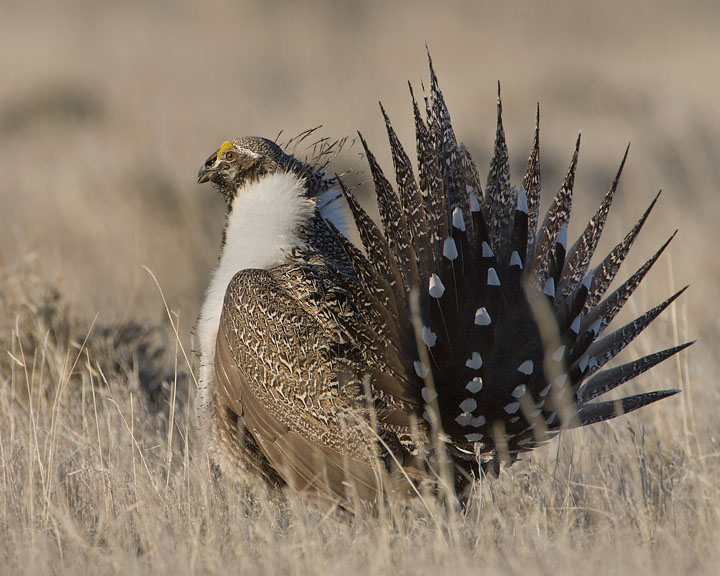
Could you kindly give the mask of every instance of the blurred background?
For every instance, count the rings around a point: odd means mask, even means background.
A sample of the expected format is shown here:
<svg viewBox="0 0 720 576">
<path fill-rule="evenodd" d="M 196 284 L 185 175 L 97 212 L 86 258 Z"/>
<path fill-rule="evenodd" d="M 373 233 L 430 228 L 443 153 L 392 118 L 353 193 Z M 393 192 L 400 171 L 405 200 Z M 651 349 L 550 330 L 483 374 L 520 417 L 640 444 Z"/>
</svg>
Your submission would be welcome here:
<svg viewBox="0 0 720 576">
<path fill-rule="evenodd" d="M 709 348 L 720 332 L 717 308 L 720 261 L 715 243 L 720 195 L 720 3 L 711 0 L 690 2 L 609 0 L 603 3 L 551 2 L 390 2 L 376 1 L 292 2 L 192 1 L 0 0 L 0 266 L 7 271 L 27 266 L 41 280 L 57 287 L 81 314 L 109 323 L 130 319 L 159 322 L 165 314 L 156 286 L 141 264 L 155 272 L 171 308 L 180 312 L 184 329 L 191 330 L 218 253 L 225 206 L 210 187 L 195 183 L 200 164 L 224 140 L 242 135 L 289 136 L 322 123 L 321 135 L 337 139 L 360 130 L 388 169 L 391 165 L 377 100 L 382 101 L 403 141 L 413 150 L 408 79 L 419 93 L 428 77 L 424 43 L 428 43 L 459 139 L 467 143 L 483 175 L 487 171 L 494 137 L 497 81 L 502 83 L 505 128 L 516 182 L 520 181 L 531 143 L 536 101 L 541 104 L 541 146 L 545 203 L 560 185 L 579 129 L 583 137 L 571 233 L 579 234 L 611 182 L 628 141 L 633 146 L 603 244 L 607 248 L 621 239 L 660 188 L 665 191 L 621 277 L 625 278 L 677 227 L 681 231 L 636 298 L 636 311 L 656 303 L 670 292 L 669 286 L 693 285 L 679 307 L 682 315 Z M 365 169 L 357 145 L 348 147 L 329 169 Z"/>
</svg>

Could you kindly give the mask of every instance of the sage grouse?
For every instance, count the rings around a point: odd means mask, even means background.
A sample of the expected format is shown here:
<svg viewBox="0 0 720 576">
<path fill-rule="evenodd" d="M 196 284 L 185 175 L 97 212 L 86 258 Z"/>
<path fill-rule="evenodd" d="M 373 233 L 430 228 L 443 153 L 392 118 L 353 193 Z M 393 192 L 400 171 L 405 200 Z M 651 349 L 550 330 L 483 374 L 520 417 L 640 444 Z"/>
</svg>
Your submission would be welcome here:
<svg viewBox="0 0 720 576">
<path fill-rule="evenodd" d="M 417 176 L 383 109 L 397 184 L 395 191 L 361 136 L 374 184 L 382 227 L 376 226 L 339 178 L 327 178 L 321 168 L 295 159 L 270 140 L 252 137 L 226 142 L 201 167 L 198 182 L 210 181 L 223 195 L 228 210 L 221 257 L 207 293 L 200 320 L 201 384 L 197 402 L 199 425 L 212 461 L 228 474 L 260 474 L 304 491 L 371 500 L 389 491 L 410 492 L 417 483 L 438 473 L 434 462 L 447 462 L 457 490 L 486 468 L 496 473 L 500 462 L 510 463 L 567 427 L 582 426 L 610 419 L 676 393 L 676 389 L 643 393 L 612 401 L 593 401 L 685 348 L 686 343 L 610 369 L 602 369 L 681 294 L 682 290 L 611 334 L 603 333 L 671 240 L 612 293 L 607 291 L 658 197 L 618 245 L 596 265 L 590 266 L 628 153 L 601 205 L 577 241 L 568 247 L 567 236 L 580 137 L 563 183 L 540 223 L 539 110 L 528 165 L 520 187 L 511 185 L 499 98 L 494 153 L 484 191 L 469 152 L 457 140 L 431 63 L 431 83 L 423 114 L 411 90 L 416 133 Z M 362 250 L 351 242 L 331 214 L 339 188 L 345 196 L 362 241 Z"/>
</svg>

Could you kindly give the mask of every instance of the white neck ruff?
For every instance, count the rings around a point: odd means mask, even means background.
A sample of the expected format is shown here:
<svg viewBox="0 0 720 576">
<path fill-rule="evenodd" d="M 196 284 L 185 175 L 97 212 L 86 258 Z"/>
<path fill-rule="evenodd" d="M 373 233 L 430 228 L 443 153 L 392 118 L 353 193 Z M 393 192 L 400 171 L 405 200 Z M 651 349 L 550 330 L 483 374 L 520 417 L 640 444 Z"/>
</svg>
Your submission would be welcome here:
<svg viewBox="0 0 720 576">
<path fill-rule="evenodd" d="M 235 273 L 245 269 L 269 269 L 284 262 L 286 254 L 294 248 L 303 246 L 297 232 L 301 224 L 311 218 L 315 209 L 315 202 L 303 196 L 303 183 L 296 175 L 289 173 L 275 173 L 267 176 L 240 189 L 233 201 L 226 227 L 226 241 L 216 269 L 212 276 L 201 312 L 198 327 L 201 356 L 201 380 L 212 378 L 216 338 L 226 290 Z"/>
</svg>

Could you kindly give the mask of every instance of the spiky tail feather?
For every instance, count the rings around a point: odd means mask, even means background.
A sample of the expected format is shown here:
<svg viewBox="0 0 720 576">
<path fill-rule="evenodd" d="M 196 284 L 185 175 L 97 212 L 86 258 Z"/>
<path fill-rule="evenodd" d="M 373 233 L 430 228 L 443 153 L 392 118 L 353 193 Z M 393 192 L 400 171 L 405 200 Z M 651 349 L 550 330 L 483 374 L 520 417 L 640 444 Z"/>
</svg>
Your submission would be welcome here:
<svg viewBox="0 0 720 576">
<path fill-rule="evenodd" d="M 427 421 L 435 409 L 453 454 L 492 454 L 500 451 L 511 463 L 519 452 L 529 450 L 555 435 L 562 427 L 586 425 L 619 416 L 678 392 L 668 390 L 631 396 L 617 401 L 589 402 L 684 349 L 687 343 L 609 370 L 599 371 L 657 317 L 680 293 L 608 336 L 599 338 L 670 241 L 616 291 L 602 300 L 657 199 L 626 236 L 595 269 L 589 267 L 607 217 L 628 152 L 602 204 L 579 239 L 568 250 L 567 235 L 580 142 L 579 136 L 567 174 L 538 231 L 540 180 L 538 108 L 534 142 L 521 189 L 510 184 L 499 88 L 496 142 L 485 192 L 481 188 L 477 170 L 465 147 L 458 143 L 430 60 L 430 94 L 425 100 L 425 119 L 411 91 L 415 123 L 418 178 L 383 108 L 393 162 L 397 194 L 362 138 L 375 187 L 382 224 L 381 233 L 349 191 L 345 190 L 367 257 L 341 237 L 358 277 L 368 322 L 377 326 L 378 347 L 393 377 L 374 378 L 373 385 L 382 392 L 416 402 Z M 410 312 L 410 293 L 416 294 L 421 326 L 417 335 Z"/>
</svg>

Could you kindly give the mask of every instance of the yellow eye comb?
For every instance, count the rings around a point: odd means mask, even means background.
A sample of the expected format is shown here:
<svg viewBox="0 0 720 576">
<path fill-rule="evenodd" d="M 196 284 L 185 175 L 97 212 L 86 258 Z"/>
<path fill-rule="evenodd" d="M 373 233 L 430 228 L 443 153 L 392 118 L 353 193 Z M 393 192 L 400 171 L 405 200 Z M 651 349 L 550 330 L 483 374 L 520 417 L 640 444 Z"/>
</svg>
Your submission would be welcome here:
<svg viewBox="0 0 720 576">
<path fill-rule="evenodd" d="M 217 155 L 217 159 L 219 160 L 222 154 L 229 149 L 233 147 L 233 144 L 229 141 L 225 141 L 221 146 L 218 151 Z"/>
</svg>

